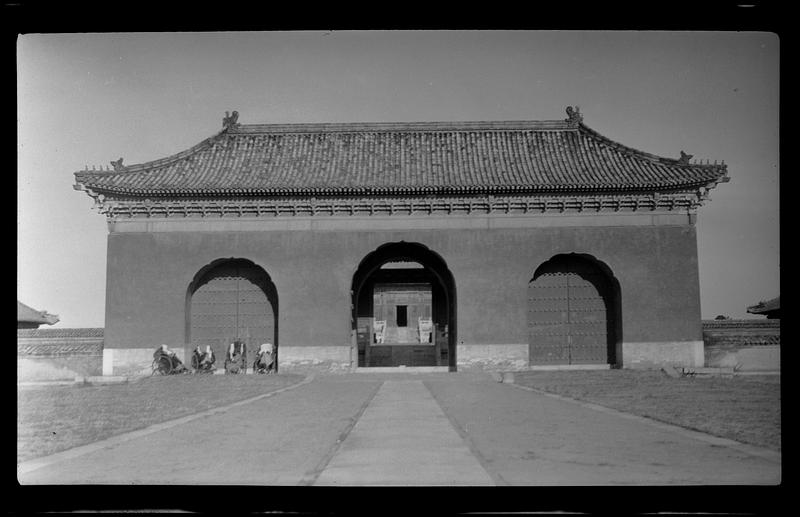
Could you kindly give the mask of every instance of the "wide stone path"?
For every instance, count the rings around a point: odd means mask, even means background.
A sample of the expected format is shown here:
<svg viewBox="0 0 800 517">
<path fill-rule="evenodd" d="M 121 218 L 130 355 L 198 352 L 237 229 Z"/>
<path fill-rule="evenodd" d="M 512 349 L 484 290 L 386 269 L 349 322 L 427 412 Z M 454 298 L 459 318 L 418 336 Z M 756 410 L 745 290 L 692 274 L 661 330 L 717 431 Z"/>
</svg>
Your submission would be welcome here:
<svg viewBox="0 0 800 517">
<path fill-rule="evenodd" d="M 378 380 L 359 379 L 347 383 L 337 377 L 317 380 L 271 397 L 232 408 L 225 412 L 198 419 L 61 461 L 18 475 L 19 482 L 25 484 L 121 484 L 192 485 L 196 484 L 235 485 L 308 485 L 313 483 L 337 442 L 355 422 L 357 416 L 371 399 L 381 384 Z"/>
<path fill-rule="evenodd" d="M 421 380 L 386 380 L 383 385 L 314 484 L 323 485 L 494 485 L 493 481 L 459 435 Z"/>
<path fill-rule="evenodd" d="M 313 485 L 687 485 L 776 484 L 781 482 L 781 453 L 736 446 L 708 436 L 623 415 L 495 382 L 488 374 L 466 373 L 324 375 L 274 396 L 235 406 L 221 412 L 135 436 L 106 446 L 87 447 L 65 457 L 39 459 L 36 468 L 20 468 L 17 478 L 21 484 L 160 484 Z"/>
<path fill-rule="evenodd" d="M 443 410 L 466 437 L 472 449 L 500 485 L 525 486 L 576 485 L 586 486 L 619 485 L 774 485 L 781 482 L 781 453 L 753 447 L 739 447 L 727 440 L 601 408 L 593 408 L 581 403 L 524 390 L 512 385 L 494 382 L 488 376 L 462 375 L 457 380 L 431 376 L 424 382 Z"/>
</svg>

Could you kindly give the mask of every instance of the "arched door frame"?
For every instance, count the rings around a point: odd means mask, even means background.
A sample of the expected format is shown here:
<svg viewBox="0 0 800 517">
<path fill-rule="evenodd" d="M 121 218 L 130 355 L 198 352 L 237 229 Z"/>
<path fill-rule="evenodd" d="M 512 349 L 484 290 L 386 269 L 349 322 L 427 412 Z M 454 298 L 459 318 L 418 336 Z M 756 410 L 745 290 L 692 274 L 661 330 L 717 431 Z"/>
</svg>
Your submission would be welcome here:
<svg viewBox="0 0 800 517">
<path fill-rule="evenodd" d="M 385 243 L 366 255 L 353 271 L 351 289 L 351 323 L 353 332 L 357 330 L 358 310 L 358 302 L 362 288 L 371 275 L 385 264 L 394 260 L 401 259 L 421 264 L 426 270 L 432 273 L 439 283 L 442 290 L 445 294 L 445 302 L 448 324 L 448 365 L 451 371 L 455 371 L 457 362 L 456 353 L 457 334 L 456 313 L 456 286 L 454 277 L 441 256 L 424 245 L 416 242 L 400 241 Z"/>
<path fill-rule="evenodd" d="M 280 353 L 279 332 L 279 299 L 276 286 L 272 278 L 263 266 L 249 259 L 240 257 L 229 257 L 216 259 L 200 268 L 195 274 L 187 287 L 185 299 L 185 322 L 184 345 L 187 355 L 191 353 L 191 334 L 191 310 L 192 296 L 203 283 L 209 273 L 213 272 L 216 268 L 232 262 L 236 262 L 257 268 L 262 276 L 265 285 L 260 285 L 272 307 L 273 313 L 275 359 L 276 371 L 278 366 L 278 357 Z M 247 343 L 249 347 L 254 344 Z"/>
<path fill-rule="evenodd" d="M 612 269 L 603 261 L 588 253 L 565 252 L 553 255 L 539 265 L 526 285 L 526 289 L 538 277 L 546 266 L 554 261 L 563 259 L 576 258 L 586 261 L 599 270 L 608 281 L 611 300 L 606 300 L 607 314 L 611 313 L 611 322 L 610 329 L 613 333 L 613 345 L 609 350 L 609 355 L 614 354 L 608 359 L 612 367 L 620 367 L 622 363 L 622 321 L 621 298 L 621 289 L 619 281 L 614 274 Z"/>
</svg>

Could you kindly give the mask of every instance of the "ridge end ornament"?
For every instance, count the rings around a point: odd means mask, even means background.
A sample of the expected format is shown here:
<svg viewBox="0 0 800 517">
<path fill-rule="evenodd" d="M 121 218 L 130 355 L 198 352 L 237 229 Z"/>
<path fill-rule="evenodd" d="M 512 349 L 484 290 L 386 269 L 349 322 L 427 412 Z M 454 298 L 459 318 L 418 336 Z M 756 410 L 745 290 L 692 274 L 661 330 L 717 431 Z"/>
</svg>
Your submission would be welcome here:
<svg viewBox="0 0 800 517">
<path fill-rule="evenodd" d="M 680 157 L 678 160 L 679 163 L 683 165 L 689 165 L 690 163 L 691 158 L 693 158 L 693 155 L 687 154 L 682 150 L 680 152 Z"/>
<path fill-rule="evenodd" d="M 110 162 L 115 172 L 120 172 L 125 170 L 126 168 L 123 164 L 123 158 L 121 157 L 116 161 L 112 161 Z"/>
<path fill-rule="evenodd" d="M 578 106 L 573 107 L 568 105 L 566 108 L 566 112 L 568 116 L 566 120 L 570 125 L 574 126 L 578 126 L 583 121 L 583 117 L 580 113 L 580 110 Z"/>
<path fill-rule="evenodd" d="M 238 111 L 234 111 L 230 114 L 227 110 L 223 119 L 223 129 L 233 128 L 239 125 L 237 121 L 239 116 Z"/>
</svg>

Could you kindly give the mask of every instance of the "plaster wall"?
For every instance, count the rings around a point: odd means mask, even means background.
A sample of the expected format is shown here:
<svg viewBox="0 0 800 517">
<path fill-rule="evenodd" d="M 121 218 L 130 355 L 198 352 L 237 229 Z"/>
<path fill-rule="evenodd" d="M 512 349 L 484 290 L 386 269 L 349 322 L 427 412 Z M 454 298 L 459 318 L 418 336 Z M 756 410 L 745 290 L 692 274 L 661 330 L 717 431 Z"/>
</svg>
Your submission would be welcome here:
<svg viewBox="0 0 800 517">
<path fill-rule="evenodd" d="M 732 347 L 728 346 L 720 347 L 713 346 L 705 348 L 705 366 L 712 367 L 731 367 L 739 371 L 780 371 L 780 345 L 767 345 L 765 346 L 742 346 Z"/>
<path fill-rule="evenodd" d="M 538 266 L 558 253 L 588 254 L 607 266 L 619 283 L 621 331 L 618 357 L 622 352 L 622 343 L 684 343 L 693 353 L 695 341 L 702 341 L 695 229 L 689 219 L 644 217 L 634 224 L 631 218 L 605 220 L 600 215 L 565 221 L 566 226 L 557 226 L 548 218 L 546 224 L 495 224 L 426 228 L 410 219 L 406 229 L 400 216 L 385 230 L 357 221 L 315 229 L 298 224 L 298 230 L 275 226 L 255 231 L 238 231 L 244 227 L 229 223 L 226 229 L 209 225 L 207 231 L 196 221 L 159 227 L 156 220 L 144 232 L 140 222 L 112 225 L 108 240 L 108 256 L 105 349 L 153 349 L 162 342 L 177 349 L 188 345 L 186 310 L 187 289 L 195 274 L 206 265 L 221 258 L 246 258 L 266 270 L 278 292 L 281 367 L 290 366 L 295 355 L 300 363 L 307 354 L 284 355 L 283 350 L 334 346 L 338 351 L 324 361 L 333 369 L 348 366 L 353 355 L 340 352 L 351 345 L 351 281 L 361 259 L 383 244 L 402 241 L 420 243 L 441 256 L 454 276 L 456 289 L 456 329 L 457 351 L 472 346 L 496 347 L 508 345 L 519 352 L 500 355 L 503 363 L 524 361 L 528 354 L 521 352 L 527 344 L 527 285 Z M 479 363 L 474 354 L 465 356 L 474 367 Z"/>
</svg>

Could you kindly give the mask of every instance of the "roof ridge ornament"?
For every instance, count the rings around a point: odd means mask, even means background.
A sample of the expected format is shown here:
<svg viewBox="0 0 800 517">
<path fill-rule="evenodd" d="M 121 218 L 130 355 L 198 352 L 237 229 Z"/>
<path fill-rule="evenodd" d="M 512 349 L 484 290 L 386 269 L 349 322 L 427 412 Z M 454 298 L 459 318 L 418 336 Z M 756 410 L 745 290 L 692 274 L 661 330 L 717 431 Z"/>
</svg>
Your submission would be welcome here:
<svg viewBox="0 0 800 517">
<path fill-rule="evenodd" d="M 126 168 L 122 163 L 124 158 L 120 157 L 117 161 L 112 161 L 110 162 L 113 167 L 115 172 L 120 172 L 125 170 Z"/>
<path fill-rule="evenodd" d="M 680 152 L 680 158 L 678 159 L 678 163 L 682 165 L 688 165 L 690 164 L 690 160 L 693 156 L 694 155 L 686 154 L 682 149 Z"/>
<path fill-rule="evenodd" d="M 223 119 L 223 129 L 234 128 L 240 124 L 237 123 L 239 115 L 237 110 L 230 113 L 227 110 Z"/>
<path fill-rule="evenodd" d="M 566 112 L 568 116 L 566 120 L 571 126 L 576 127 L 583 121 L 583 117 L 580 113 L 579 107 L 577 105 L 573 108 L 572 106 L 566 106 Z"/>
</svg>

